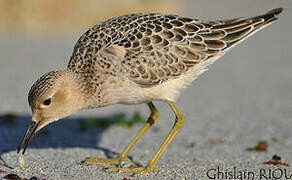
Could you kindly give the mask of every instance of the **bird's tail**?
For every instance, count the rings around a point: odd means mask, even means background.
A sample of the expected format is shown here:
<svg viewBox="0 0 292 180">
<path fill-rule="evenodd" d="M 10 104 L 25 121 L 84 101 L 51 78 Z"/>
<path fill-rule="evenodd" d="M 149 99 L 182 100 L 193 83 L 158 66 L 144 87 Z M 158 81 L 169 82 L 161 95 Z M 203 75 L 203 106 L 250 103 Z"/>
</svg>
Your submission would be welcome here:
<svg viewBox="0 0 292 180">
<path fill-rule="evenodd" d="M 262 15 L 257 16 L 249 18 L 240 18 L 225 20 L 214 22 L 215 25 L 212 28 L 212 30 L 222 30 L 226 32 L 226 36 L 222 39 L 227 45 L 225 49 L 223 50 L 227 50 L 229 49 L 243 40 L 247 38 L 255 33 L 260 30 L 270 25 L 276 20 L 278 19 L 277 15 L 279 15 L 283 10 L 283 8 L 278 8 L 270 11 Z"/>
</svg>

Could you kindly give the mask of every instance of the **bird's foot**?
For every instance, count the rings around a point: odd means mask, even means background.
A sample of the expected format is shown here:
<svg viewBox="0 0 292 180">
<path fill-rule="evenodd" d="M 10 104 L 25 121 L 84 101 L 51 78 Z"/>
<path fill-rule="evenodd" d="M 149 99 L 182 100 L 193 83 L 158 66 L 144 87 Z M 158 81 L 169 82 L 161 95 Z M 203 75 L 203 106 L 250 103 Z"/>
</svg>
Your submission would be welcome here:
<svg viewBox="0 0 292 180">
<path fill-rule="evenodd" d="M 83 161 L 82 162 L 83 165 L 121 165 L 125 162 L 130 163 L 131 161 L 128 157 L 124 157 L 110 158 L 109 159 L 105 158 L 96 158 L 90 157 L 88 158 L 87 158 Z"/>
<path fill-rule="evenodd" d="M 151 172 L 158 171 L 158 168 L 155 166 L 139 166 L 133 165 L 131 166 L 126 168 L 120 167 L 115 167 L 107 168 L 106 171 L 109 172 L 116 172 L 125 173 L 140 174 L 144 175 Z"/>
</svg>

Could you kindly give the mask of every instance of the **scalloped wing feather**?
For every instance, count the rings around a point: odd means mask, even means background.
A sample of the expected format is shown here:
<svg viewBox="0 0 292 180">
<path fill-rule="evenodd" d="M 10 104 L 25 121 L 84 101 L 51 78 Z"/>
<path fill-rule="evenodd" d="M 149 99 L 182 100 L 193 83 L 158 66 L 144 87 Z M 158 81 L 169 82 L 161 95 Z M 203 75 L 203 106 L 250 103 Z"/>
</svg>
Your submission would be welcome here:
<svg viewBox="0 0 292 180">
<path fill-rule="evenodd" d="M 136 83 L 144 87 L 150 87 L 167 81 L 171 79 L 175 79 L 185 74 L 190 71 L 196 70 L 195 66 L 205 66 L 200 68 L 202 72 L 210 64 L 214 62 L 215 57 L 220 57 L 234 46 L 254 33 L 270 24 L 277 19 L 276 15 L 280 13 L 283 9 L 275 9 L 263 15 L 250 18 L 240 18 L 210 22 L 173 15 L 149 14 L 133 14 L 114 18 L 95 26 L 84 34 L 75 45 L 74 52 L 69 63 L 68 68 L 74 71 L 81 72 L 90 72 L 96 70 L 109 74 L 121 76 L 125 76 Z M 194 73 L 193 80 L 201 73 Z M 211 58 L 213 62 L 208 62 Z"/>
</svg>

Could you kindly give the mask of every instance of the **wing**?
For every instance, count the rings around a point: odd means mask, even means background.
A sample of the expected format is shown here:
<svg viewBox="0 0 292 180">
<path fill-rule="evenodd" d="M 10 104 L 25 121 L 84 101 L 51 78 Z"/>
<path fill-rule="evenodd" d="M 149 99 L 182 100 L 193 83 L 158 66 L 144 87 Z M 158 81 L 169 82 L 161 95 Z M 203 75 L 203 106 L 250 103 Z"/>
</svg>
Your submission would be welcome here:
<svg viewBox="0 0 292 180">
<path fill-rule="evenodd" d="M 95 26 L 84 34 L 79 40 L 74 48 L 74 52 L 69 63 L 68 68 L 76 71 L 80 71 L 86 66 L 88 71 L 91 64 L 95 63 L 102 71 L 126 76 L 130 79 L 138 84 L 146 86 L 151 86 L 177 77 L 188 71 L 201 62 L 205 61 L 214 56 L 221 55 L 238 43 L 253 33 L 271 23 L 276 19 L 275 15 L 279 14 L 282 9 L 276 9 L 263 15 L 251 18 L 241 18 L 209 22 L 196 19 L 181 17 L 174 15 L 148 14 L 135 14 L 118 17 Z"/>
</svg>

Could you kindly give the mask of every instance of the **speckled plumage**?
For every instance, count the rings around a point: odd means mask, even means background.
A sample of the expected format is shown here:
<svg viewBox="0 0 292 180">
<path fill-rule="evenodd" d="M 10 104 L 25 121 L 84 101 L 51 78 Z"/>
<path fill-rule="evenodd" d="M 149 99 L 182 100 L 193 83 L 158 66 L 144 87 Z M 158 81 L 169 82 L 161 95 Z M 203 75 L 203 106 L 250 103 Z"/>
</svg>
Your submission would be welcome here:
<svg viewBox="0 0 292 180">
<path fill-rule="evenodd" d="M 58 78 L 60 75 L 61 74 L 57 72 L 59 71 L 52 71 L 45 74 L 34 83 L 29 92 L 28 96 L 28 100 L 29 104 L 32 108 L 32 110 L 35 106 L 36 100 L 42 95 L 47 93 L 53 85 L 54 84 L 54 80 Z"/>
<path fill-rule="evenodd" d="M 42 76 L 31 88 L 28 98 L 33 114 L 32 122 L 18 150 L 24 147 L 24 151 L 36 132 L 47 124 L 86 108 L 94 108 L 118 103 L 123 104 L 132 104 L 147 103 L 151 113 L 150 117 L 134 139 L 117 158 L 110 159 L 90 158 L 84 161 L 84 165 L 103 164 L 120 164 L 125 160 L 129 161 L 128 154 L 137 142 L 158 118 L 159 114 L 152 101 L 159 100 L 167 102 L 176 116 L 175 124 L 153 159 L 144 167 L 118 168 L 109 169 L 112 171 L 142 173 L 150 172 L 156 169 L 156 164 L 168 145 L 184 124 L 185 118 L 174 102 L 183 88 L 189 84 L 201 74 L 206 71 L 208 66 L 214 62 L 234 46 L 261 29 L 269 25 L 277 19 L 276 15 L 282 13 L 282 8 L 277 8 L 263 15 L 250 18 L 239 18 L 227 20 L 212 21 L 212 22 L 172 15 L 152 14 L 132 14 L 114 18 L 94 26 L 81 36 L 74 48 L 70 61 L 66 70 L 52 71 Z"/>
<path fill-rule="evenodd" d="M 87 31 L 78 41 L 75 46 L 74 51 L 69 63 L 68 68 L 76 72 L 93 74 L 93 71 L 99 71 L 113 75 L 124 76 L 141 85 L 155 85 L 177 77 L 190 70 L 194 66 L 202 61 L 206 61 L 212 57 L 224 54 L 228 49 L 254 31 L 266 24 L 275 20 L 274 12 L 270 12 L 271 16 L 260 16 L 252 18 L 239 18 L 228 20 L 210 22 L 173 15 L 151 14 L 135 14 L 127 15 L 111 19 L 95 26 Z"/>
</svg>

